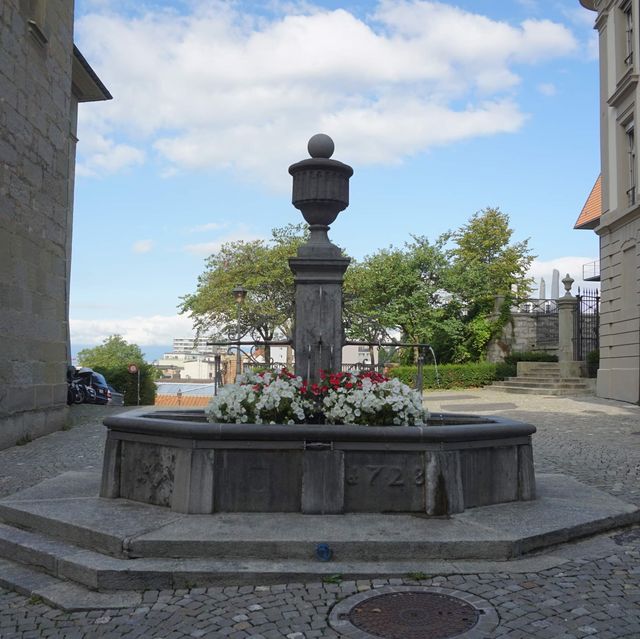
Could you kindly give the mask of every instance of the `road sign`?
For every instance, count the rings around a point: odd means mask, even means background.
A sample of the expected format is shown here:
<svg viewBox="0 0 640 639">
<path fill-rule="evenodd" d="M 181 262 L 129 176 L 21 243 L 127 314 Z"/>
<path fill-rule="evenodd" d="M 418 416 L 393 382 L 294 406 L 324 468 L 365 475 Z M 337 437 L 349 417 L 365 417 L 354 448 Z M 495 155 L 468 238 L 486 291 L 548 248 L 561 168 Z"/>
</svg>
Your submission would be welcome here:
<svg viewBox="0 0 640 639">
<path fill-rule="evenodd" d="M 130 364 L 129 366 L 128 364 L 128 372 L 132 374 L 136 374 L 138 371 L 138 366 L 134 364 Z"/>
</svg>

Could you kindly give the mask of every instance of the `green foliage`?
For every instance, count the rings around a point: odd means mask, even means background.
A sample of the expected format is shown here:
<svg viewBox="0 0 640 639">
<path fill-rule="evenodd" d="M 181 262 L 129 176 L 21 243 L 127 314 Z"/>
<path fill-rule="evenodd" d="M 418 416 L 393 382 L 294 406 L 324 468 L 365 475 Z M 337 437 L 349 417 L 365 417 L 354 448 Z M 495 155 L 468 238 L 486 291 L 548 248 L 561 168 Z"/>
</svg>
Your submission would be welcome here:
<svg viewBox="0 0 640 639">
<path fill-rule="evenodd" d="M 360 264 L 353 264 L 347 272 L 345 283 L 346 302 L 345 313 L 348 322 L 347 335 L 352 339 L 362 339 L 370 341 L 387 338 L 391 331 L 400 331 L 406 341 L 413 343 L 430 342 L 445 320 L 441 298 L 443 272 L 447 268 L 444 245 L 448 236 L 442 236 L 432 243 L 425 237 L 414 237 L 412 243 L 406 243 L 403 248 L 387 248 L 367 257 Z"/>
<path fill-rule="evenodd" d="M 515 377 L 517 374 L 517 362 L 521 361 L 532 362 L 558 362 L 557 356 L 552 354 L 540 351 L 517 351 L 505 356 L 504 361 L 496 364 L 496 379 L 501 380 L 510 377 Z"/>
<path fill-rule="evenodd" d="M 104 340 L 103 344 L 92 348 L 81 350 L 78 354 L 78 361 L 80 366 L 91 368 L 105 376 L 108 383 L 119 391 L 124 393 L 124 405 L 137 405 L 137 374 L 130 374 L 127 368 L 129 364 L 135 364 L 140 369 L 140 403 L 144 405 L 151 405 L 155 403 L 156 387 L 154 381 L 157 377 L 157 373 L 153 366 L 145 362 L 143 353 L 138 345 L 128 343 L 119 335 L 112 335 Z"/>
<path fill-rule="evenodd" d="M 496 380 L 496 365 L 488 362 L 452 364 L 438 365 L 439 380 L 436 380 L 435 366 L 424 366 L 423 371 L 423 389 L 443 389 L 479 387 L 489 384 Z M 400 366 L 390 369 L 387 376 L 399 378 L 402 382 L 414 387 L 417 374 L 417 366 Z"/>
<path fill-rule="evenodd" d="M 486 208 L 472 216 L 467 224 L 432 241 L 422 236 L 414 236 L 400 248 L 391 247 L 382 249 L 358 262 L 353 261 L 345 276 L 344 313 L 347 339 L 376 342 L 388 340 L 390 335 L 400 332 L 405 343 L 431 343 L 440 361 L 458 363 L 483 360 L 489 340 L 500 335 L 508 320 L 512 303 L 529 295 L 531 282 L 526 273 L 533 259 L 526 241 L 513 243 L 509 217 L 497 208 Z M 207 259 L 205 272 L 199 277 L 195 292 L 181 298 L 180 313 L 189 313 L 198 332 L 218 330 L 233 338 L 237 335 L 238 308 L 231 292 L 235 286 L 241 285 L 249 291 L 240 315 L 240 333 L 266 342 L 281 334 L 291 336 L 294 307 L 294 281 L 286 258 L 293 256 L 305 238 L 304 224 L 274 230 L 271 242 L 228 242 Z M 416 350 L 408 349 L 394 357 L 408 363 L 415 362 Z M 496 296 L 502 297 L 502 303 L 495 309 Z"/>
<path fill-rule="evenodd" d="M 414 581 L 423 581 L 428 579 L 429 575 L 421 571 L 413 571 L 406 574 L 407 579 Z"/>
<path fill-rule="evenodd" d="M 180 313 L 188 313 L 194 321 L 194 327 L 199 334 L 216 329 L 220 329 L 225 337 L 237 338 L 238 310 L 241 335 L 267 341 L 272 340 L 278 332 L 290 337 L 294 310 L 294 280 L 287 259 L 295 256 L 298 248 L 305 239 L 304 225 L 300 224 L 273 230 L 271 241 L 236 241 L 223 244 L 218 251 L 207 258 L 205 271 L 199 276 L 196 291 L 183 297 L 179 309 Z M 239 284 L 249 292 L 240 310 L 235 300 L 232 291 Z"/>
<path fill-rule="evenodd" d="M 496 379 L 501 380 L 510 377 L 515 377 L 517 374 L 517 362 L 521 361 L 530 362 L 558 362 L 557 356 L 552 354 L 540 351 L 525 351 L 519 352 L 517 351 L 505 356 L 504 361 L 496 364 Z"/>
<path fill-rule="evenodd" d="M 542 351 L 523 351 L 519 352 L 515 351 L 508 355 L 504 359 L 505 363 L 510 364 L 516 364 L 521 361 L 526 362 L 558 362 L 558 356 Z"/>
<path fill-rule="evenodd" d="M 525 298 L 529 295 L 532 281 L 525 276 L 534 257 L 529 250 L 528 240 L 511 244 L 513 232 L 509 225 L 509 217 L 497 208 L 490 207 L 476 213 L 469 222 L 450 236 L 455 245 L 447 253 L 451 266 L 448 270 L 445 285 L 452 296 L 447 315 L 458 320 L 459 325 L 453 342 L 446 353 L 450 362 L 479 361 L 484 355 L 490 338 L 499 336 L 510 317 L 510 307 L 517 298 Z M 496 314 L 495 301 L 497 296 L 504 298 Z"/>
<path fill-rule="evenodd" d="M 499 362 L 495 364 L 496 368 L 496 380 L 503 380 L 517 375 L 517 365 L 514 363 Z"/>
<path fill-rule="evenodd" d="M 597 372 L 599 368 L 600 358 L 599 350 L 596 349 L 588 353 L 586 357 L 587 367 L 587 372 L 589 377 L 593 378 L 597 377 Z"/>
</svg>

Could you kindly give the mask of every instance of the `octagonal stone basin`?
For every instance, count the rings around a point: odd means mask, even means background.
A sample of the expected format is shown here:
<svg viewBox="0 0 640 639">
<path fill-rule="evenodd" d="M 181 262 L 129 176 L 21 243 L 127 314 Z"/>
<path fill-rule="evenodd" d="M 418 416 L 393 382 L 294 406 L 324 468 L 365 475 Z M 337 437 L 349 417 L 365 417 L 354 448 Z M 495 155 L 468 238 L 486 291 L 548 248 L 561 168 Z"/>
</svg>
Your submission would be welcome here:
<svg viewBox="0 0 640 639">
<path fill-rule="evenodd" d="M 531 439 L 535 426 L 501 418 L 454 414 L 431 414 L 427 426 L 281 425 L 231 424 L 207 423 L 203 410 L 175 410 L 146 412 L 137 410 L 104 419 L 108 431 L 102 475 L 101 497 L 122 498 L 170 508 L 176 512 L 206 514 L 217 512 L 299 512 L 311 514 L 357 512 L 411 512 L 437 516 L 450 515 L 471 507 L 535 498 L 535 481 Z"/>
</svg>

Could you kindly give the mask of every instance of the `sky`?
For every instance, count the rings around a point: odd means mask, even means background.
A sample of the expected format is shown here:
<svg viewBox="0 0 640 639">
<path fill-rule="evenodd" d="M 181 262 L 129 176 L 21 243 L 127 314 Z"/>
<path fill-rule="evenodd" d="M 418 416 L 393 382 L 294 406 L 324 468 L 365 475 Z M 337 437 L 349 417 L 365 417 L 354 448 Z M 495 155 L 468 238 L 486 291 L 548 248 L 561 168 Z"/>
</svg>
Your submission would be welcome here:
<svg viewBox="0 0 640 639">
<path fill-rule="evenodd" d="M 334 158 L 353 166 L 349 205 L 332 226 L 330 238 L 357 259 L 391 245 L 400 246 L 414 235 L 436 236 L 465 224 L 474 213 L 492 205 L 509 215 L 515 241 L 527 239 L 536 258 L 531 273 L 537 282 L 544 276 L 548 295 L 554 267 L 581 283 L 582 264 L 597 260 L 598 242 L 594 232 L 572 229 L 599 172 L 597 37 L 592 13 L 573 0 L 467 0 L 440 2 L 418 0 L 300 1 L 186 0 L 76 0 L 75 42 L 114 97 L 110 102 L 81 104 L 79 114 L 70 313 L 72 349 L 98 344 L 115 332 L 140 345 L 152 360 L 176 338 L 192 335 L 190 318 L 177 314 L 181 296 L 194 292 L 207 257 L 226 241 L 268 238 L 272 228 L 303 221 L 291 204 L 289 165 L 307 157 L 307 139 L 321 131 L 335 140 Z"/>
</svg>

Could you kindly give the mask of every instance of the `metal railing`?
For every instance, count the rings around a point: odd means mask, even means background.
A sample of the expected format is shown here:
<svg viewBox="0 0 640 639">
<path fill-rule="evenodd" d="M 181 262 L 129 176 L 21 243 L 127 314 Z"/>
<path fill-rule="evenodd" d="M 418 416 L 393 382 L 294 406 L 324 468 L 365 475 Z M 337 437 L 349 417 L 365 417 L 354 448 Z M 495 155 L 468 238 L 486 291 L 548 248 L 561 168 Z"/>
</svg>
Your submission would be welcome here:
<svg viewBox="0 0 640 639">
<path fill-rule="evenodd" d="M 432 355 L 435 368 L 436 385 L 439 385 L 439 376 L 436 356 L 430 344 L 424 343 L 411 343 L 391 341 L 385 342 L 381 341 L 371 342 L 346 340 L 342 346 L 363 346 L 394 349 L 403 348 L 417 349 L 417 364 L 416 389 L 423 390 L 423 370 L 428 351 Z M 254 370 L 279 370 L 287 365 L 280 362 L 259 362 L 253 357 L 252 353 L 255 348 L 267 346 L 292 346 L 292 340 L 252 341 L 237 340 L 233 341 L 207 342 L 207 346 L 220 346 L 240 349 L 244 346 L 252 347 L 248 353 L 244 351 L 252 361 L 243 363 L 242 368 L 243 372 Z M 342 365 L 342 370 L 348 372 L 360 372 L 370 370 L 380 372 L 384 371 L 384 364 L 365 364 L 355 363 Z M 216 395 L 219 386 L 222 386 L 222 381 L 220 355 L 215 355 L 216 368 L 214 380 Z"/>
<path fill-rule="evenodd" d="M 582 269 L 583 271 L 583 281 L 600 281 L 600 262 L 601 261 L 597 260 L 583 265 Z"/>
<path fill-rule="evenodd" d="M 511 309 L 516 313 L 521 313 L 547 315 L 552 315 L 557 314 L 558 310 L 557 305 L 557 300 L 549 299 L 528 299 L 519 303 Z"/>
<path fill-rule="evenodd" d="M 579 361 L 587 360 L 587 356 L 590 352 L 599 350 L 599 326 L 600 296 L 598 290 L 588 290 L 581 292 L 578 290 L 576 309 L 574 317 L 574 360 Z"/>
</svg>

